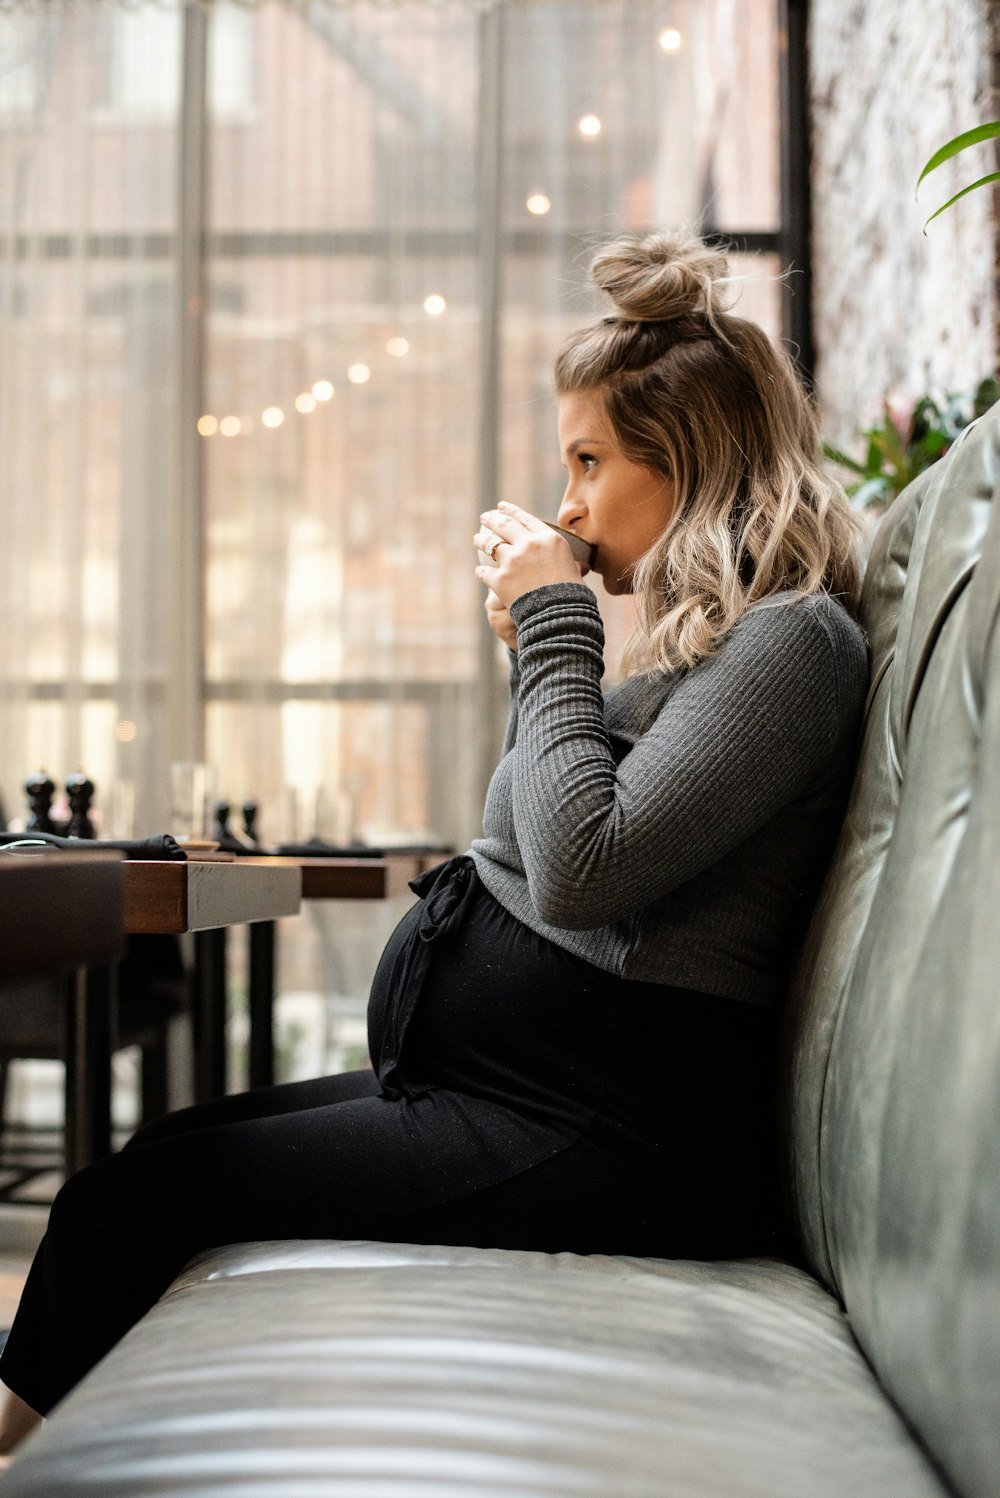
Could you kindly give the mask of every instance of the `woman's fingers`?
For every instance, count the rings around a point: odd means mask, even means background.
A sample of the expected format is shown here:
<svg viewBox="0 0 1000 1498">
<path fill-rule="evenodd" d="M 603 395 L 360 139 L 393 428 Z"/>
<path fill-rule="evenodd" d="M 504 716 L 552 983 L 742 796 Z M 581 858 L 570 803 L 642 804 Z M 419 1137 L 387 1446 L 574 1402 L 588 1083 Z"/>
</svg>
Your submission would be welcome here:
<svg viewBox="0 0 1000 1498">
<path fill-rule="evenodd" d="M 514 518 L 505 516 L 498 510 L 490 510 L 483 513 L 480 517 L 480 524 L 481 530 L 505 540 L 514 540 L 519 533 L 523 534 L 524 528 Z"/>
<path fill-rule="evenodd" d="M 506 644 L 512 649 L 517 650 L 517 629 L 508 611 L 493 592 L 489 591 L 486 596 L 485 607 L 488 622 L 494 633 Z"/>
<path fill-rule="evenodd" d="M 480 551 L 491 560 L 492 565 L 476 567 L 474 576 L 495 594 L 504 608 L 508 609 L 522 594 L 550 583 L 580 580 L 580 570 L 565 540 L 555 530 L 520 508 L 504 502 L 503 506 L 483 512 L 480 527 L 473 539 Z"/>
<path fill-rule="evenodd" d="M 528 512 L 506 501 L 501 501 L 497 507 L 484 512 L 480 517 L 481 524 L 508 540 L 513 540 L 520 534 L 527 532 L 537 537 L 547 537 L 551 532 L 549 527 Z"/>
<path fill-rule="evenodd" d="M 501 542 L 503 538 L 495 532 L 484 527 L 475 533 L 473 543 L 477 549 L 488 555 L 492 555 L 496 548 Z"/>
<path fill-rule="evenodd" d="M 500 501 L 497 508 L 503 517 L 508 517 L 538 535 L 546 535 L 550 528 L 536 516 L 509 501 Z"/>
<path fill-rule="evenodd" d="M 501 502 L 500 507 L 483 512 L 480 517 L 481 530 L 476 539 L 477 546 L 484 550 L 490 549 L 482 545 L 479 536 L 485 532 L 488 542 L 492 536 L 514 545 L 520 540 L 550 543 L 557 532 L 528 512 L 506 502 Z"/>
</svg>

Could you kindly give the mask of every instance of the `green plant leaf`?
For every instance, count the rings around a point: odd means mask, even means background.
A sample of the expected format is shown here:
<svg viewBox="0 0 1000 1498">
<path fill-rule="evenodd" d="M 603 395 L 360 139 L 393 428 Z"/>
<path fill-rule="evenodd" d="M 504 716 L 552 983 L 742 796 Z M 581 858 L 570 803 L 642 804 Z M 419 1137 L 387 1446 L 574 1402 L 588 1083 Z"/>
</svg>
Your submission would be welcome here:
<svg viewBox="0 0 1000 1498">
<path fill-rule="evenodd" d="M 855 437 L 867 443 L 866 463 L 859 462 L 830 443 L 823 442 L 823 455 L 858 476 L 846 485 L 846 491 L 855 509 L 876 508 L 887 509 L 907 484 L 946 454 L 969 421 L 980 415 L 1000 399 L 1000 381 L 994 373 L 979 381 L 974 391 L 926 393 L 914 402 L 904 429 L 897 427 L 888 397 L 882 397 L 882 422 L 857 432 Z"/>
<path fill-rule="evenodd" d="M 840 449 L 828 443 L 824 442 L 822 447 L 824 458 L 850 471 L 863 476 L 867 473 L 865 467 L 849 456 Z"/>
<path fill-rule="evenodd" d="M 961 198 L 975 190 L 1000 179 L 1000 172 L 993 172 L 979 179 L 961 190 L 939 207 L 925 222 L 922 230 L 925 234 L 929 224 L 942 213 Z"/>
<path fill-rule="evenodd" d="M 944 448 L 954 439 L 953 435 L 937 430 L 933 430 L 924 434 L 916 444 L 919 458 L 926 465 L 940 457 Z"/>
<path fill-rule="evenodd" d="M 939 403 L 933 396 L 925 395 L 919 399 L 913 408 L 911 419 L 911 426 L 914 431 L 921 425 L 931 426 L 934 418 L 940 420 L 943 414 Z"/>
<path fill-rule="evenodd" d="M 987 376 L 980 384 L 975 392 L 973 404 L 973 419 L 985 413 L 1000 397 L 1000 386 L 994 376 Z"/>
<path fill-rule="evenodd" d="M 875 428 L 868 431 L 869 442 L 866 462 L 864 470 L 868 475 L 876 475 L 881 472 L 883 465 L 885 448 L 884 435 L 880 429 Z"/>
<path fill-rule="evenodd" d="M 888 468 L 898 488 L 903 487 L 907 481 L 908 469 L 908 456 L 902 438 L 893 418 L 891 409 L 887 400 L 883 400 L 884 419 L 882 444 L 883 458 L 883 467 Z"/>
<path fill-rule="evenodd" d="M 922 170 L 916 184 L 915 195 L 925 177 L 944 162 L 969 147 L 985 140 L 1000 136 L 1000 120 L 985 123 L 955 137 L 932 155 Z"/>
</svg>

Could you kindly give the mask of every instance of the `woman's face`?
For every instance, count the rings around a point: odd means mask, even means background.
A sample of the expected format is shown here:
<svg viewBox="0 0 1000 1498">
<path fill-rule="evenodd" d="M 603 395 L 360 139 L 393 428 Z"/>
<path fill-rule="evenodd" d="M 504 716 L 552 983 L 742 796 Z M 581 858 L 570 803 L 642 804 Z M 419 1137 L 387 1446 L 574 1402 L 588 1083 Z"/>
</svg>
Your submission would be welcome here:
<svg viewBox="0 0 1000 1498">
<path fill-rule="evenodd" d="M 637 465 L 622 453 L 614 434 L 600 389 L 562 395 L 558 399 L 558 427 L 562 461 L 569 475 L 558 517 L 558 525 L 576 532 L 596 547 L 592 569 L 601 575 L 607 592 L 615 594 L 631 592 L 633 570 L 641 557 L 663 533 L 674 511 L 675 485 L 650 469 Z"/>
</svg>

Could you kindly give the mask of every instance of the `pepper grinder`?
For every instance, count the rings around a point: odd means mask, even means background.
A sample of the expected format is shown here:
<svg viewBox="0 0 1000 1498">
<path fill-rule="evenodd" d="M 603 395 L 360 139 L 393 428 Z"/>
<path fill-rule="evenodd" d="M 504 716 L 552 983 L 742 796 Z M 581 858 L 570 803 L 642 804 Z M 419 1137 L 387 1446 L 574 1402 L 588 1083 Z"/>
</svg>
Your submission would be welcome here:
<svg viewBox="0 0 1000 1498">
<path fill-rule="evenodd" d="M 26 832 L 56 833 L 58 829 L 51 816 L 51 806 L 56 786 L 43 767 L 38 773 L 29 777 L 24 784 L 24 789 L 27 794 L 30 809 L 25 828 Z"/>
<path fill-rule="evenodd" d="M 97 836 L 90 815 L 90 810 L 95 790 L 94 783 L 80 770 L 66 780 L 66 789 L 71 813 L 66 832 L 66 836 L 92 840 Z"/>
</svg>

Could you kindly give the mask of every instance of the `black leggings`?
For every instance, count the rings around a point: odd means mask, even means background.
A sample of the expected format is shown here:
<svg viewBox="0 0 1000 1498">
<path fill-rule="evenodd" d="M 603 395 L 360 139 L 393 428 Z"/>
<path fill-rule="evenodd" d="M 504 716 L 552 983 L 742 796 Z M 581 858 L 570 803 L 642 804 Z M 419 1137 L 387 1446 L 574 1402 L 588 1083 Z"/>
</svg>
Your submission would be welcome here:
<svg viewBox="0 0 1000 1498">
<path fill-rule="evenodd" d="M 44 1415 L 148 1311 L 194 1254 L 229 1243 L 300 1238 L 362 1239 L 539 1249 L 705 1256 L 768 1252 L 777 1246 L 769 1113 L 772 1027 L 760 1012 L 730 1001 L 608 978 L 524 929 L 480 890 L 473 890 L 461 931 L 453 931 L 424 978 L 408 1051 L 401 1051 L 402 1025 L 385 1022 L 400 988 L 400 964 L 428 912 L 415 906 L 384 955 L 372 994 L 378 1029 L 393 1032 L 393 1078 L 405 1084 L 406 1054 L 416 1056 L 422 1089 L 382 1085 L 374 1072 L 364 1071 L 253 1091 L 180 1111 L 141 1129 L 124 1149 L 76 1174 L 58 1193 L 0 1363 L 0 1380 Z M 558 1007 L 555 980 L 579 1022 L 578 1056 L 571 1035 L 563 1036 L 573 1087 L 546 1091 L 536 1079 L 513 1077 L 513 1067 L 530 1068 L 532 1049 L 509 1013 L 504 1022 L 524 1051 L 496 1065 L 496 1047 L 464 1048 L 438 1070 L 427 1046 L 435 1015 L 453 1010 L 458 989 L 492 1013 L 516 991 L 532 1006 Z M 624 1029 L 620 1048 L 607 1047 L 606 1027 L 615 999 Z M 446 1069 L 460 1064 L 471 1071 L 460 1087 Z M 587 1015 L 588 992 L 597 1017 Z M 498 945 L 506 960 L 497 972 Z"/>
</svg>

